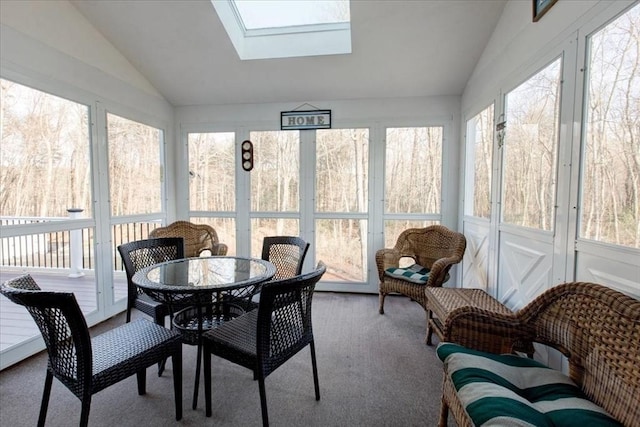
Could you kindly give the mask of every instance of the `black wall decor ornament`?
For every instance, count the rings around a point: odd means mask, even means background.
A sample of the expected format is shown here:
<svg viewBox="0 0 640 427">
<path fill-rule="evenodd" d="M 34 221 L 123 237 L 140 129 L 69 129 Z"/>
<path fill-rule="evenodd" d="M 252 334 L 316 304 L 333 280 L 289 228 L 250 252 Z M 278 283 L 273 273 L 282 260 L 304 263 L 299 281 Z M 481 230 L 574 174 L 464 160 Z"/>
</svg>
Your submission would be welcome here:
<svg viewBox="0 0 640 427">
<path fill-rule="evenodd" d="M 253 143 L 249 140 L 244 140 L 241 145 L 241 158 L 242 166 L 243 170 L 247 171 L 251 171 L 254 165 L 253 154 Z"/>
</svg>

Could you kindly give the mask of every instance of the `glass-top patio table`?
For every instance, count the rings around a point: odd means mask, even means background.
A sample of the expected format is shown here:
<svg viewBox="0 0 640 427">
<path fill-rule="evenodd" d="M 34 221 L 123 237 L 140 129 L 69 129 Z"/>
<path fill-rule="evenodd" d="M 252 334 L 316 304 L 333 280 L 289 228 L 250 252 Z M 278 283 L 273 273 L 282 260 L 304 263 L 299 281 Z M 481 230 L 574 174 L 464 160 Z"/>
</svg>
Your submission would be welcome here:
<svg viewBox="0 0 640 427">
<path fill-rule="evenodd" d="M 259 259 L 228 256 L 189 258 L 165 262 L 145 268 L 135 273 L 132 279 L 135 284 L 151 297 L 160 302 L 168 304 L 172 314 L 176 308 L 183 308 L 173 319 L 172 325 L 181 330 L 185 342 L 197 345 L 197 360 L 193 402 L 193 410 L 197 407 L 202 348 L 201 336 L 203 331 L 224 321 L 221 295 L 226 292 L 262 283 L 271 279 L 276 274 L 275 266 L 269 262 Z M 195 325 L 179 324 L 184 314 L 195 319 Z"/>
</svg>

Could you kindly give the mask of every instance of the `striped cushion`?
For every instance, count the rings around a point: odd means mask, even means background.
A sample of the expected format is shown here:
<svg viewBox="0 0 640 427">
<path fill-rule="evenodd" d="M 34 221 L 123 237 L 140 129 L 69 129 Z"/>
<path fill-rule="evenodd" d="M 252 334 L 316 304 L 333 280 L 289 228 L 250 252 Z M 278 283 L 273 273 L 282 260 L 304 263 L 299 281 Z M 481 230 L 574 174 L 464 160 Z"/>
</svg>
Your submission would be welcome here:
<svg viewBox="0 0 640 427">
<path fill-rule="evenodd" d="M 410 266 L 405 268 L 389 268 L 385 270 L 385 274 L 391 277 L 406 280 L 415 283 L 420 284 L 424 284 L 428 281 L 429 275 L 429 269 L 416 264 Z"/>
<path fill-rule="evenodd" d="M 475 425 L 480 426 L 572 426 L 579 427 L 596 426 L 622 426 L 601 408 L 588 400 L 579 388 L 565 375 L 534 360 L 514 355 L 499 355 L 481 352 L 450 343 L 441 343 L 436 352 L 445 365 L 445 370 L 450 377 L 457 392 L 458 398 Z"/>
</svg>

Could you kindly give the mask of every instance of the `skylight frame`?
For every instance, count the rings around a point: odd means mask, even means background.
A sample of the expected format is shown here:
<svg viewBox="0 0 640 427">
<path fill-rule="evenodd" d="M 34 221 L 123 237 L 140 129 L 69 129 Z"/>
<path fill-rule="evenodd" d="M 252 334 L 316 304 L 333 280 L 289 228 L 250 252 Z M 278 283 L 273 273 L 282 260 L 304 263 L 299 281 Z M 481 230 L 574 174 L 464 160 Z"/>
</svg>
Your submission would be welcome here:
<svg viewBox="0 0 640 427">
<path fill-rule="evenodd" d="M 241 60 L 266 59 L 325 55 L 346 54 L 351 53 L 351 22 L 343 22 L 249 29 L 246 28 L 233 0 L 211 0 L 211 1 Z"/>
</svg>

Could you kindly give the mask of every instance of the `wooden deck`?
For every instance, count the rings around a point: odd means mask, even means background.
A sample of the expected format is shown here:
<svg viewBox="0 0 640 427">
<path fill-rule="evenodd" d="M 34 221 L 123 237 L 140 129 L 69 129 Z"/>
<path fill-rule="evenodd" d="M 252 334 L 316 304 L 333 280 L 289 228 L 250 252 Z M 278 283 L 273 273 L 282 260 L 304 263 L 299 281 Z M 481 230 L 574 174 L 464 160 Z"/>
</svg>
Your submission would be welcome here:
<svg viewBox="0 0 640 427">
<path fill-rule="evenodd" d="M 49 272 L 38 271 L 29 273 L 43 290 L 73 292 L 83 313 L 89 313 L 97 309 L 97 297 L 95 276 L 90 272 L 79 278 L 68 278 L 68 270 L 58 271 L 53 270 Z M 36 336 L 40 333 L 33 320 L 25 308 L 12 302 L 0 294 L 0 352 L 31 337 Z M 126 297 L 126 279 L 122 273 L 114 281 L 115 301 Z M 0 271 L 0 283 L 25 273 L 22 269 L 3 268 Z"/>
</svg>

